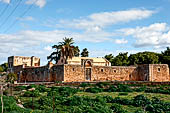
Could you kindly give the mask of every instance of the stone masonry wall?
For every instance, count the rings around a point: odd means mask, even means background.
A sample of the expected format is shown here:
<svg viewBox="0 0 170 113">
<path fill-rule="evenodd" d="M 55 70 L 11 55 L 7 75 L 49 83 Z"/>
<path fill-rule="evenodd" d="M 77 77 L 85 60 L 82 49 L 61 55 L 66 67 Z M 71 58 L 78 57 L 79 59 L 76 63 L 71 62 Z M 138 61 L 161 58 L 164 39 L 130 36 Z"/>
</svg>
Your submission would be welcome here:
<svg viewBox="0 0 170 113">
<path fill-rule="evenodd" d="M 84 69 L 83 66 L 79 65 L 64 65 L 64 81 L 66 82 L 81 81 L 85 81 Z"/>
<path fill-rule="evenodd" d="M 48 67 L 50 66 L 36 67 L 23 68 L 20 66 L 14 67 L 15 72 L 18 76 L 18 81 L 21 82 L 53 82 L 57 81 L 72 82 L 76 82 L 95 81 L 140 81 L 144 81 L 163 82 L 170 81 L 170 78 L 168 65 L 164 64 L 149 64 L 141 65 L 134 67 L 136 66 L 91 66 L 85 67 L 81 65 L 74 65 L 66 64 L 64 65 L 55 65 L 50 68 Z M 86 68 L 91 69 L 91 75 L 90 79 L 87 79 L 86 74 Z"/>
<path fill-rule="evenodd" d="M 138 65 L 136 71 L 137 69 L 137 73 L 138 79 L 137 77 L 136 81 L 149 81 L 149 64 L 145 64 L 141 65 Z"/>
<path fill-rule="evenodd" d="M 111 66 L 113 67 L 109 66 L 94 66 L 92 67 L 91 68 L 92 71 L 91 75 L 91 79 L 90 81 L 99 81 L 114 80 L 121 81 L 130 80 L 134 81 L 139 78 L 137 76 L 138 73 L 136 69 L 136 67 L 130 66 L 129 67 L 125 66 Z M 85 68 L 83 66 L 79 65 L 64 65 L 64 81 L 67 82 L 78 81 L 80 82 L 85 81 L 89 81 L 85 79 Z"/>
<path fill-rule="evenodd" d="M 63 81 L 64 79 L 64 67 L 62 66 L 53 66 L 50 70 L 48 66 L 42 66 L 44 67 L 39 67 L 23 68 L 22 70 L 22 74 L 21 72 L 19 78 L 19 82 L 48 82 Z"/>
<path fill-rule="evenodd" d="M 150 72 L 150 81 L 161 82 L 170 81 L 169 68 L 167 64 L 149 64 Z"/>
<path fill-rule="evenodd" d="M 92 81 L 104 81 L 108 80 L 112 81 L 114 80 L 121 81 L 132 80 L 136 80 L 136 67 L 119 66 L 111 66 L 113 67 L 109 66 L 111 67 L 103 66 L 94 66 L 92 69 Z"/>
</svg>

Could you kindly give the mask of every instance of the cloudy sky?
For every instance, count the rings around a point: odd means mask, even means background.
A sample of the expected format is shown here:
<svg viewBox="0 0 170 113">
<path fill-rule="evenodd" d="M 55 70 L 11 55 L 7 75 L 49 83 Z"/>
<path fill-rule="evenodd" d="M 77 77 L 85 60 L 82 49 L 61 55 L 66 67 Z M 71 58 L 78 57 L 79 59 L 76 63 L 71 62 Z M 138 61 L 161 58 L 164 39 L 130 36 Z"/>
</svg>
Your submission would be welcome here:
<svg viewBox="0 0 170 113">
<path fill-rule="evenodd" d="M 129 52 L 129 54 L 138 52 L 143 51 L 149 51 L 160 52 L 166 49 L 166 47 L 170 46 L 170 13 L 169 15 L 170 7 L 170 0 L 0 0 L 0 63 L 6 62 L 8 56 L 16 55 L 19 56 L 37 56 L 41 58 L 41 64 L 43 65 L 47 63 L 46 57 L 52 52 L 51 46 L 61 41 L 65 37 L 74 37 L 75 45 L 79 46 L 80 50 L 84 48 L 88 49 L 91 57 L 102 57 L 107 54 L 111 53 L 116 55 L 120 52 Z"/>
</svg>

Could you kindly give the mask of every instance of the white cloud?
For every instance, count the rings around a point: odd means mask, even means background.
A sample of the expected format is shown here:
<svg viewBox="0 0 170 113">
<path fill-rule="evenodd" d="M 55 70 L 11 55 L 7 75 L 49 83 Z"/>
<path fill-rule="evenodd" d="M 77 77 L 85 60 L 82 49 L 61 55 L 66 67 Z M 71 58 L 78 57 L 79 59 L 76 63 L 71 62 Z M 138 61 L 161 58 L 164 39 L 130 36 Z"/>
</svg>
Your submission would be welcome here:
<svg viewBox="0 0 170 113">
<path fill-rule="evenodd" d="M 165 46 L 170 45 L 170 30 L 169 26 L 165 23 L 156 23 L 154 24 L 153 24 L 149 26 L 145 27 L 141 27 L 131 28 L 123 29 L 119 30 L 120 33 L 121 31 L 124 35 L 129 36 L 129 35 L 135 38 L 136 40 L 135 44 L 133 45 L 136 47 L 143 47 L 154 46 L 156 48 L 161 46 Z"/>
<path fill-rule="evenodd" d="M 27 4 L 34 4 L 41 8 L 45 6 L 46 4 L 46 0 L 27 0 L 26 3 Z"/>
<path fill-rule="evenodd" d="M 0 0 L 0 2 L 3 2 L 9 4 L 11 0 Z"/>
<path fill-rule="evenodd" d="M 124 39 L 116 39 L 115 42 L 117 44 L 124 44 L 128 43 L 128 40 L 127 40 L 123 38 Z"/>
<path fill-rule="evenodd" d="M 33 56 L 39 56 L 43 59 L 46 59 L 46 56 L 48 56 L 52 50 L 50 46 L 42 46 L 45 45 L 51 45 L 56 44 L 59 42 L 61 42 L 64 37 L 73 37 L 76 42 L 84 42 L 84 41 L 96 43 L 97 42 L 99 42 L 108 41 L 113 40 L 109 38 L 115 34 L 113 34 L 105 32 L 93 33 L 88 32 L 84 33 L 79 33 L 61 30 L 45 31 L 36 31 L 26 30 L 28 31 L 23 31 L 13 34 L 0 34 L 0 56 L 2 56 L 4 57 L 0 59 L 4 59 L 11 55 Z M 41 45 L 42 44 L 44 45 Z"/>
<path fill-rule="evenodd" d="M 131 21 L 138 20 L 150 17 L 155 11 L 143 9 L 132 9 L 130 10 L 119 11 L 107 12 L 95 13 L 90 15 L 86 17 L 83 17 L 79 19 L 75 19 L 71 21 L 67 20 L 60 20 L 60 24 L 61 24 L 68 27 L 68 26 L 74 28 L 79 29 L 83 29 L 89 31 L 101 31 L 101 29 L 114 24 L 129 22 Z"/>
<path fill-rule="evenodd" d="M 52 47 L 51 46 L 47 46 L 43 48 L 45 49 L 44 50 L 48 51 L 52 51 Z"/>
</svg>

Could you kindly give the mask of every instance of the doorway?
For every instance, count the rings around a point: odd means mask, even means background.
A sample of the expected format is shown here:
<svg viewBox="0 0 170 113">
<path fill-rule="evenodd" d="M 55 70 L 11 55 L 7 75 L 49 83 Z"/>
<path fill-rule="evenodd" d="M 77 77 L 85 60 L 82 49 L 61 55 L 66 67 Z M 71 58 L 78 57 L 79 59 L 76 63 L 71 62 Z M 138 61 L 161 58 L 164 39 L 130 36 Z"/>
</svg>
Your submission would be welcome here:
<svg viewBox="0 0 170 113">
<path fill-rule="evenodd" d="M 86 68 L 85 71 L 86 69 L 85 74 L 85 79 L 87 80 L 91 80 L 91 68 Z"/>
</svg>

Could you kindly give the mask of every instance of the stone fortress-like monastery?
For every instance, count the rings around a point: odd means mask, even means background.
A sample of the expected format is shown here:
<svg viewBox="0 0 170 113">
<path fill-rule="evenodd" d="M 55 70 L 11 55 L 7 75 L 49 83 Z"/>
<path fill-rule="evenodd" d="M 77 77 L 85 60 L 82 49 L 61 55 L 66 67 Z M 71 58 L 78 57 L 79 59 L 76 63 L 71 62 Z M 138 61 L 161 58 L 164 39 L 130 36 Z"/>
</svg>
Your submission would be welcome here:
<svg viewBox="0 0 170 113">
<path fill-rule="evenodd" d="M 62 57 L 60 59 L 57 64 L 52 64 L 54 63 L 50 62 L 45 66 L 40 66 L 40 58 L 35 57 L 33 57 L 10 56 L 12 57 L 8 57 L 8 62 L 9 68 L 8 70 L 16 74 L 18 78 L 17 82 L 53 82 L 59 81 L 68 82 L 80 82 L 101 81 L 144 81 L 161 82 L 165 82 L 170 81 L 170 75 L 169 68 L 167 64 L 146 64 L 134 66 L 111 66 L 111 64 L 107 59 L 103 58 L 78 57 L 73 57 L 72 59 L 68 59 L 66 65 Z"/>
</svg>

